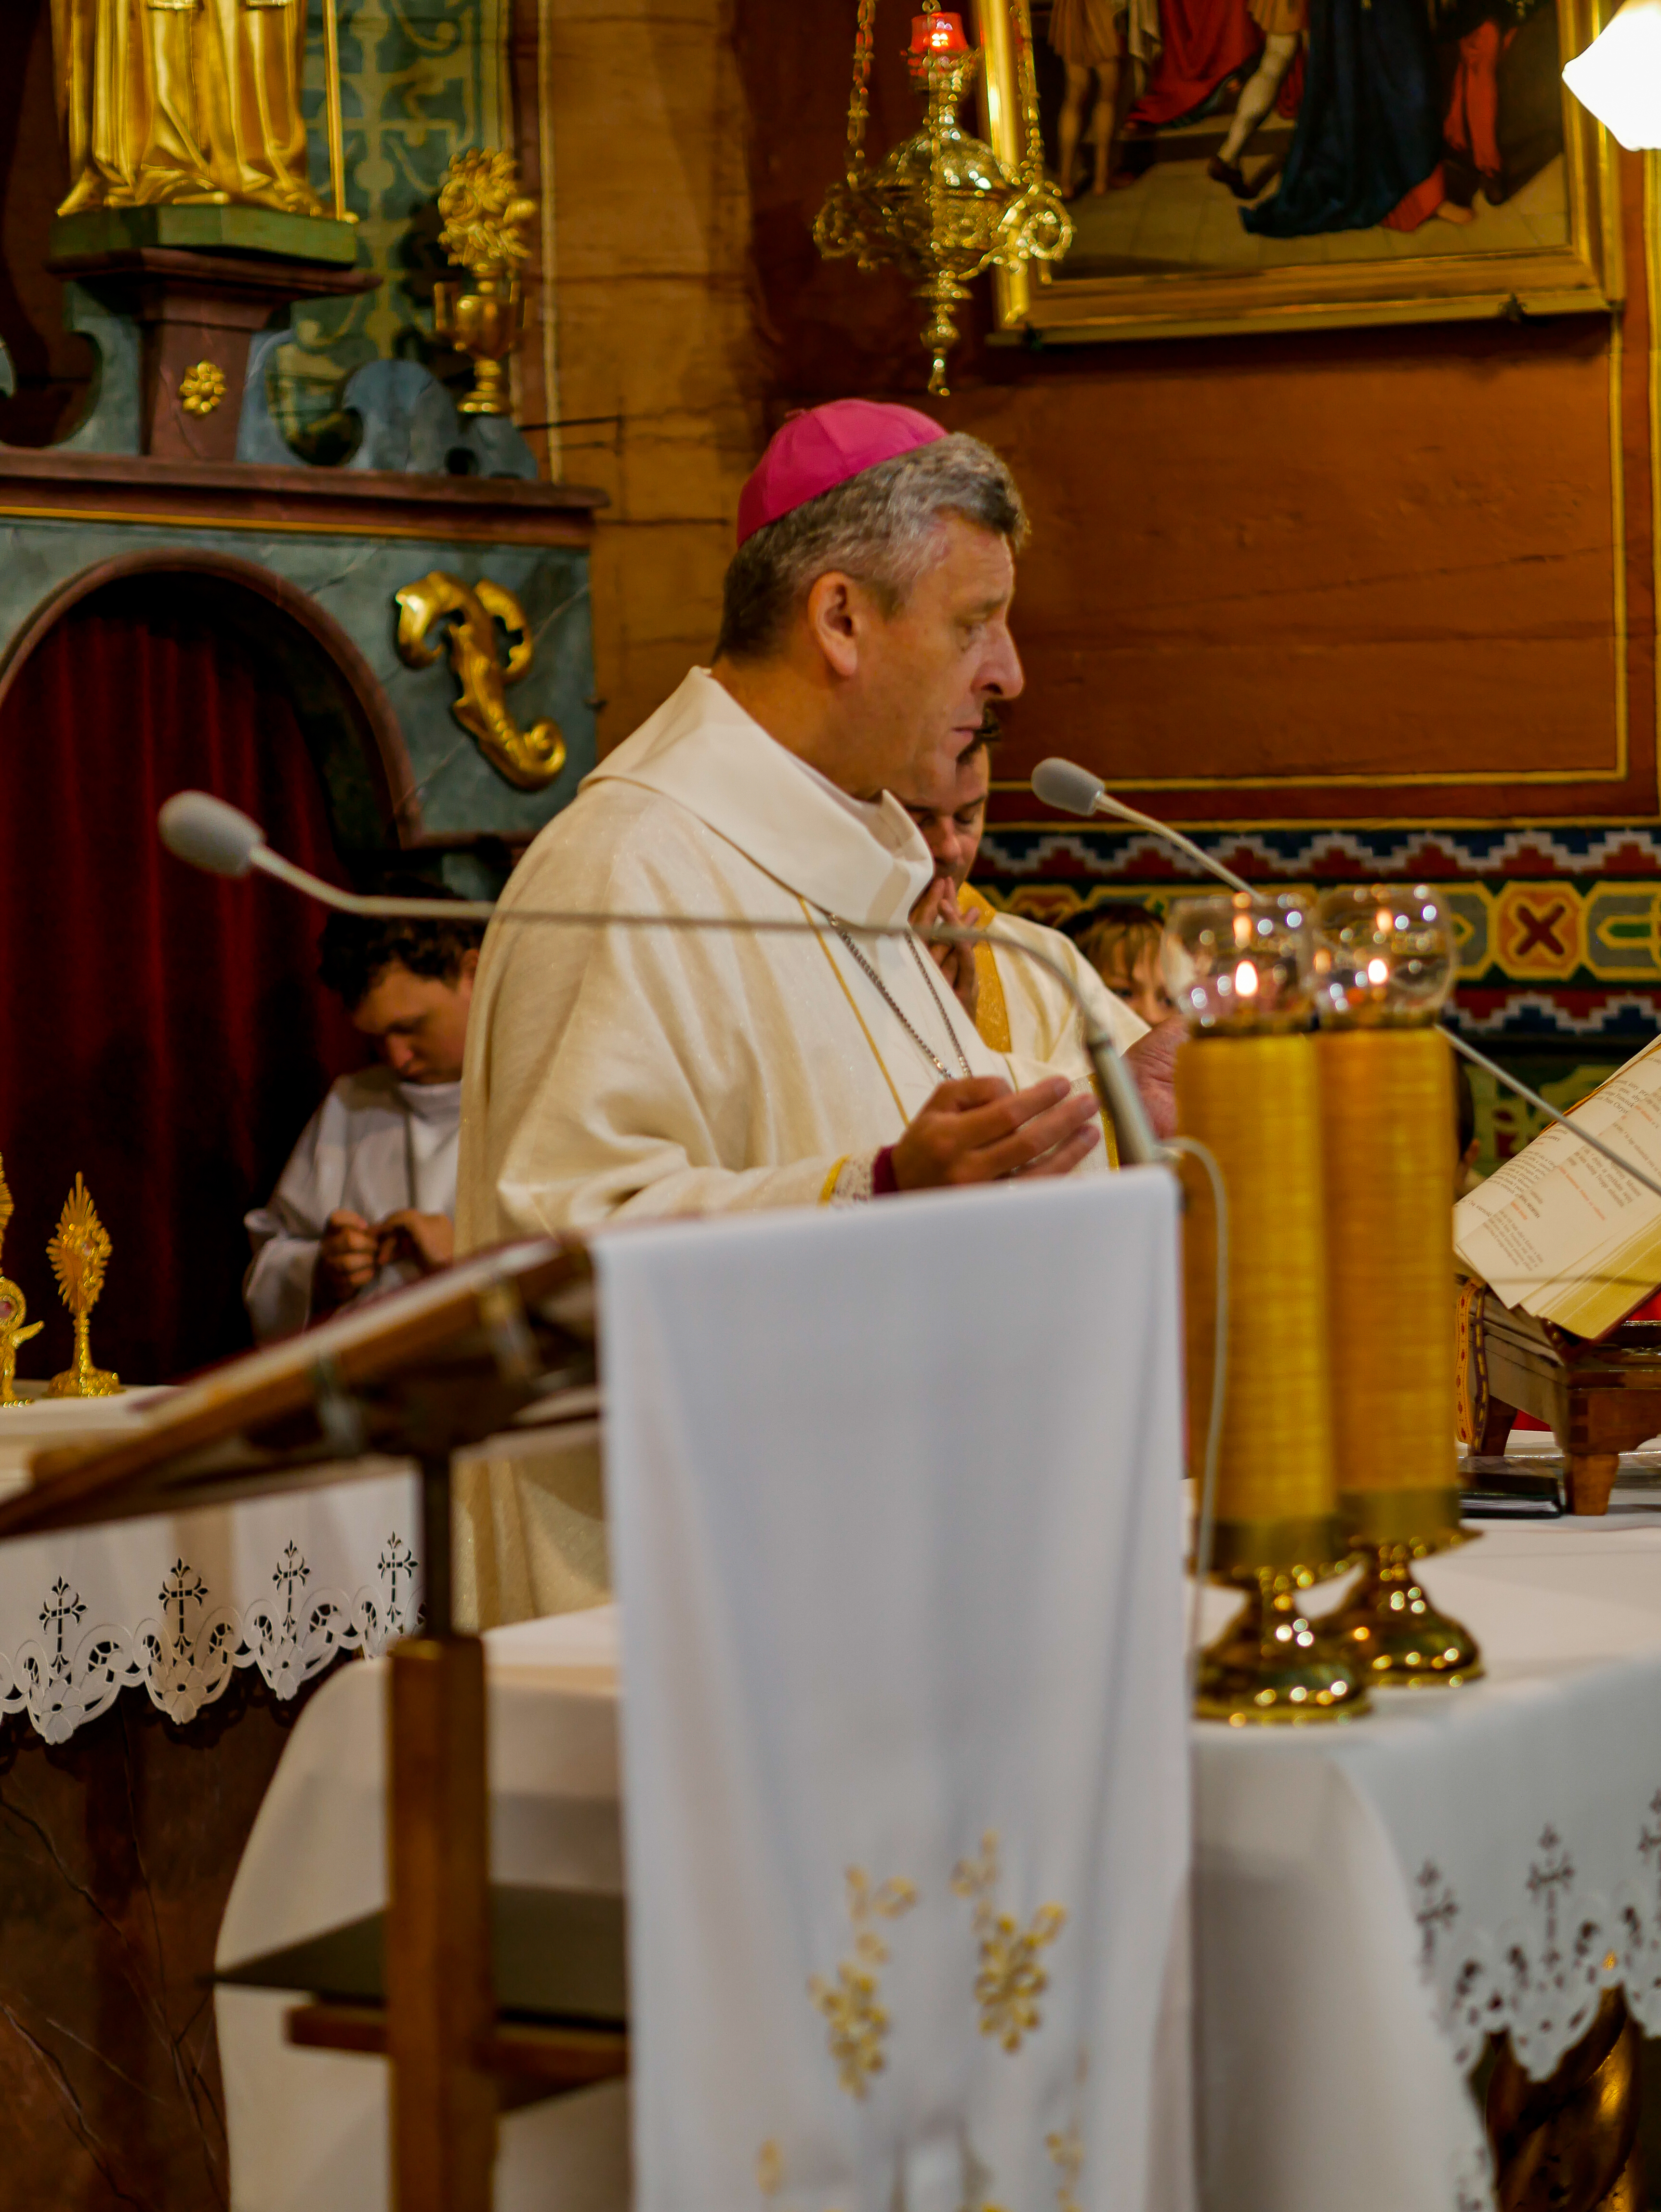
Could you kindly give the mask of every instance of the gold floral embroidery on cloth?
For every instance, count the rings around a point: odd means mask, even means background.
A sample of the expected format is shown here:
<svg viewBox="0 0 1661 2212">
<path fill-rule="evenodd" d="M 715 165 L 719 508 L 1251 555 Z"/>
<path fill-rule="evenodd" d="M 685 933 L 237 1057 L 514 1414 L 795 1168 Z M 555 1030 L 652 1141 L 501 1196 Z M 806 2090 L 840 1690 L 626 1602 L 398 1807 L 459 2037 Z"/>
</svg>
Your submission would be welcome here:
<svg viewBox="0 0 1661 2212">
<path fill-rule="evenodd" d="M 879 2002 L 880 1985 L 876 1969 L 887 1962 L 891 1954 L 876 1923 L 897 1919 L 918 1903 L 917 1891 L 910 1882 L 893 1877 L 873 1888 L 864 1869 L 847 1869 L 848 1909 L 854 1932 L 854 1956 L 839 1963 L 835 1983 L 814 1974 L 807 1984 L 814 2005 L 829 2023 L 828 2046 L 842 2087 L 858 2100 L 867 2096 L 870 2079 L 885 2068 L 885 2044 L 890 2029 L 889 2016 Z"/>
<path fill-rule="evenodd" d="M 1056 2192 L 1057 2212 L 1080 2212 L 1077 2190 L 1084 2158 L 1082 2140 L 1075 2123 L 1064 2132 L 1050 2133 L 1045 2136 L 1046 2148 L 1059 2173 Z"/>
<path fill-rule="evenodd" d="M 1042 1905 L 1025 1930 L 1012 1915 L 997 1911 L 996 1891 L 1000 1875 L 998 1832 L 989 1830 L 983 1834 L 980 1857 L 959 1861 L 952 1873 L 951 1886 L 956 1895 L 974 1901 L 973 1927 L 979 1942 L 979 1969 L 974 1985 L 982 2034 L 998 2039 L 1006 2052 L 1019 2051 L 1025 2035 L 1038 2029 L 1042 2018 L 1037 2001 L 1048 1985 L 1048 1975 L 1037 1960 L 1037 1953 L 1055 1942 L 1066 1921 L 1066 1908 L 1052 1902 Z"/>
<path fill-rule="evenodd" d="M 756 2159 L 756 2177 L 758 2188 L 770 2210 L 782 2196 L 786 2185 L 786 2168 L 782 2148 L 776 2138 L 768 2138 L 761 2146 Z M 837 2212 L 837 2207 L 826 2207 L 826 2212 Z"/>
</svg>

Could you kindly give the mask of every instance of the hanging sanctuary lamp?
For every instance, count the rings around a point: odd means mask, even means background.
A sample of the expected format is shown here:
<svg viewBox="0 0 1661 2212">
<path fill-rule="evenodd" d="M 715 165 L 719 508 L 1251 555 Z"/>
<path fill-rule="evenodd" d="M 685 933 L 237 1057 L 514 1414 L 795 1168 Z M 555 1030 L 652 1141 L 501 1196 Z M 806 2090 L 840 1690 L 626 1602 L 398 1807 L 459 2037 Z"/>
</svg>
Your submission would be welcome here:
<svg viewBox="0 0 1661 2212">
<path fill-rule="evenodd" d="M 1058 260 L 1072 243 L 1073 226 L 1057 191 L 1044 176 L 1027 0 L 1015 0 L 1013 14 L 1017 50 L 1017 85 L 1025 119 L 1024 155 L 1016 172 L 1004 166 L 989 145 L 962 131 L 957 115 L 982 57 L 965 40 L 961 16 L 929 3 L 914 21 L 907 66 L 925 107 L 922 127 L 873 168 L 865 152 L 876 0 L 860 0 L 849 112 L 845 175 L 828 192 L 814 224 L 814 241 L 824 258 L 854 257 L 863 271 L 889 264 L 904 270 L 928 312 L 921 342 L 931 356 L 930 393 L 947 395 L 946 358 L 959 337 L 955 317 L 971 279 L 993 265 L 1018 270 L 1030 259 Z"/>
</svg>

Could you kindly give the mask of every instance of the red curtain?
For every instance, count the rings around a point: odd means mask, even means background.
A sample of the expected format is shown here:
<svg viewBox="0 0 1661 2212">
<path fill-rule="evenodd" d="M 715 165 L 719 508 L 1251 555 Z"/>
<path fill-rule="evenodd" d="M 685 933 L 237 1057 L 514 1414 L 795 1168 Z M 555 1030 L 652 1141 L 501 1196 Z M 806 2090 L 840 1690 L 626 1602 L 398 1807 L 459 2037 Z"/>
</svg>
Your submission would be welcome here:
<svg viewBox="0 0 1661 2212">
<path fill-rule="evenodd" d="M 313 981 L 319 915 L 295 895 L 259 880 L 223 881 L 194 872 L 164 852 L 154 830 L 157 808 L 175 789 L 195 785 L 222 796 L 261 821 L 277 849 L 328 878 L 346 881 L 332 843 L 322 788 L 278 664 L 213 620 L 211 598 L 182 574 L 135 578 L 108 585 L 71 610 L 32 653 L 0 709 L 0 910 L 6 924 L 0 972 L 0 1156 L 16 1203 L 3 1261 L 46 1329 L 19 1357 L 23 1377 L 47 1377 L 69 1364 L 71 1333 L 44 1249 L 77 1170 L 82 1171 L 115 1248 L 91 1331 L 94 1358 L 131 1383 L 167 1380 L 248 1346 L 240 1285 L 249 1255 L 242 1214 L 268 1194 L 297 1134 L 333 1077 L 364 1057 L 344 1012 Z"/>
</svg>

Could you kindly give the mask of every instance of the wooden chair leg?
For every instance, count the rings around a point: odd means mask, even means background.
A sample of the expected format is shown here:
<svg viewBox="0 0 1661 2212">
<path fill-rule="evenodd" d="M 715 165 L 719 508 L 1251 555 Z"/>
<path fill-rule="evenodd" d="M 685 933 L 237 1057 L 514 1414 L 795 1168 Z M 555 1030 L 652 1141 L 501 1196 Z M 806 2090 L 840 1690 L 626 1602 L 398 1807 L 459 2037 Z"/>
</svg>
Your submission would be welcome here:
<svg viewBox="0 0 1661 2212">
<path fill-rule="evenodd" d="M 1477 1453 L 1485 1456 L 1505 1456 L 1511 1431 L 1515 1420 L 1515 1407 L 1490 1398 L 1486 1406 L 1482 1433 L 1475 1447 Z"/>
<path fill-rule="evenodd" d="M 1610 1496 L 1619 1468 L 1618 1453 L 1580 1453 L 1571 1451 L 1567 1456 L 1567 1483 L 1570 1509 L 1574 1515 L 1597 1516 L 1607 1515 Z"/>
<path fill-rule="evenodd" d="M 386 1941 L 388 2054 L 392 2061 L 392 2148 L 394 2212 L 491 2212 L 497 2093 L 486 2054 L 496 2022 L 490 1969 L 484 1648 L 478 1638 L 447 1636 L 405 1641 L 392 1652 L 389 1831 L 390 1895 Z"/>
</svg>

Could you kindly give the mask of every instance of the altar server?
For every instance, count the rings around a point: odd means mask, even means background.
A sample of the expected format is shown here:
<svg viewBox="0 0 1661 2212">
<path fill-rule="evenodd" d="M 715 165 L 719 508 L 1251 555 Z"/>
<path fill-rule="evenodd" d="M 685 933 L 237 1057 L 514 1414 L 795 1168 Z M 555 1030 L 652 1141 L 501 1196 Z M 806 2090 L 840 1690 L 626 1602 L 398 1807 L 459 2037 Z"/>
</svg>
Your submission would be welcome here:
<svg viewBox="0 0 1661 2212">
<path fill-rule="evenodd" d="M 319 975 L 344 1000 L 356 1029 L 374 1045 L 378 1065 L 338 1079 L 305 1129 L 269 1203 L 246 1217 L 254 1255 L 243 1289 L 256 1338 L 263 1343 L 298 1334 L 312 1320 L 448 1265 L 453 1257 L 463 1049 L 483 930 L 473 924 L 368 920 L 334 915 L 323 930 Z M 411 884 L 410 890 L 431 897 L 431 886 Z"/>
<path fill-rule="evenodd" d="M 990 716 L 958 762 L 950 805 L 939 807 L 902 798 L 933 858 L 935 875 L 911 915 L 914 927 L 971 927 L 984 932 L 985 942 L 973 946 L 935 945 L 929 948 L 989 1046 L 1088 1072 L 1082 1021 L 1074 990 L 1090 1008 L 1097 1024 L 1122 1053 L 1150 1036 L 1150 1024 L 1105 982 L 1077 947 L 1060 932 L 998 908 L 968 881 L 980 848 L 991 776 L 990 745 L 997 738 L 996 718 Z M 1170 1070 L 1184 1030 L 1172 1021 L 1138 1054 L 1138 1077 L 1157 1133 L 1168 1136 L 1174 1129 L 1174 1101 L 1170 1094 Z M 1056 964 L 1071 981 L 1071 991 L 1050 969 L 1024 955 L 1026 947 Z"/>
<path fill-rule="evenodd" d="M 484 945 L 466 1060 L 457 1242 L 465 1251 L 525 1231 L 591 1227 L 618 1218 L 804 1204 L 1104 1164 L 1094 1100 L 1068 1067 L 988 1048 L 915 939 L 859 940 L 847 925 L 904 927 L 934 867 L 893 787 L 945 804 L 989 700 L 1019 692 L 1023 677 L 1007 623 L 1025 520 L 1013 479 L 990 449 L 909 409 L 846 400 L 792 417 L 744 488 L 716 655 L 592 775 L 515 871 Z M 756 935 L 738 930 L 560 929 L 510 917 L 558 908 L 824 923 L 826 935 Z"/>
</svg>

